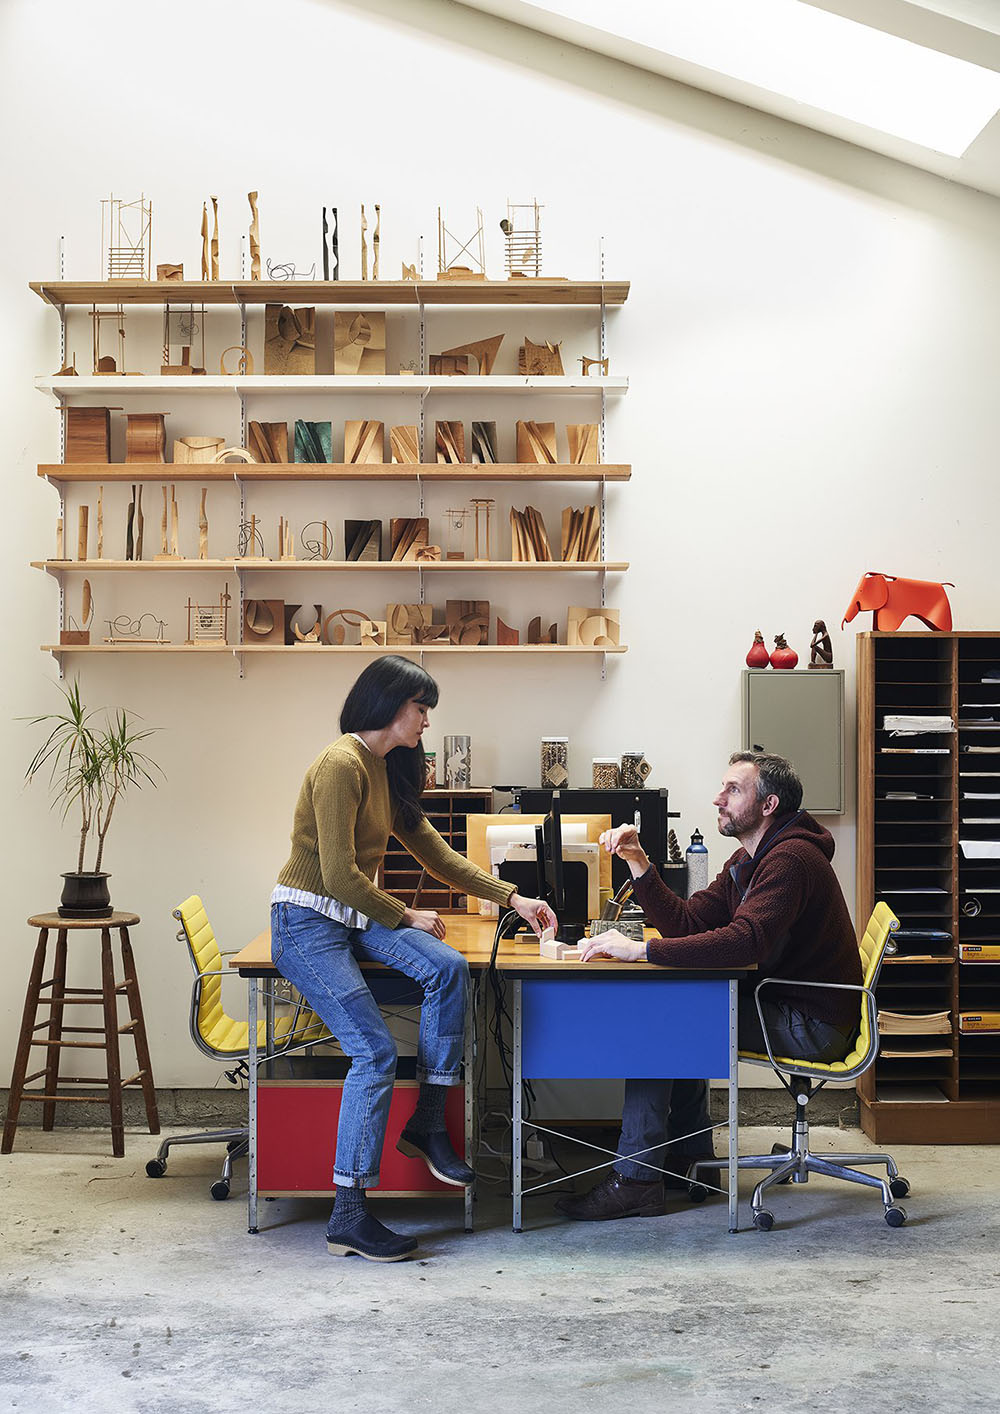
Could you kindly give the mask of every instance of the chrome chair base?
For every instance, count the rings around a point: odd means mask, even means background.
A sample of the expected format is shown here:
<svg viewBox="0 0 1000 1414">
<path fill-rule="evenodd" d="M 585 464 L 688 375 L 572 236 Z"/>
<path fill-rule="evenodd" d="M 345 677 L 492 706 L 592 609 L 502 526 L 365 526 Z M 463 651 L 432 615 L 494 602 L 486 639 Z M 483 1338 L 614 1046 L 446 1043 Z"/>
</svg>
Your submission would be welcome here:
<svg viewBox="0 0 1000 1414">
<path fill-rule="evenodd" d="M 146 1164 L 146 1174 L 157 1179 L 166 1173 L 169 1151 L 172 1146 L 208 1143 L 225 1143 L 227 1148 L 220 1178 L 211 1185 L 211 1196 L 220 1201 L 228 1198 L 232 1179 L 233 1161 L 247 1157 L 249 1146 L 249 1129 L 242 1127 L 167 1137 L 161 1144 L 155 1157 Z"/>
</svg>

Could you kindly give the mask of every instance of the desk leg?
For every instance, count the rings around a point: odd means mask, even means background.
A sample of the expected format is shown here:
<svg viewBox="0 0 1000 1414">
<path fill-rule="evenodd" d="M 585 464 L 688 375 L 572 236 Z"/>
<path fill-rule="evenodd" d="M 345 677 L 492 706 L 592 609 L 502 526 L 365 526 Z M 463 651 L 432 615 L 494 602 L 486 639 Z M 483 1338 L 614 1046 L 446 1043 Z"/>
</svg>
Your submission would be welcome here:
<svg viewBox="0 0 1000 1414">
<path fill-rule="evenodd" d="M 258 1231 L 257 1166 L 257 1110 L 258 1088 L 258 1046 L 257 1041 L 258 1019 L 258 979 L 252 976 L 248 980 L 248 1010 L 249 1030 L 248 1063 L 249 1067 L 248 1088 L 248 1232 L 255 1235 Z"/>
<path fill-rule="evenodd" d="M 736 979 L 730 979 L 728 986 L 729 990 L 729 1068 L 728 1091 L 728 1182 L 729 1228 L 730 1233 L 738 1232 L 738 1063 L 738 987 Z"/>
<path fill-rule="evenodd" d="M 464 1069 L 465 1161 L 475 1168 L 474 1082 L 476 1059 L 476 1001 L 474 1001 L 467 1018 L 465 1040 Z M 464 1226 L 467 1233 L 473 1232 L 473 1208 L 475 1192 L 475 1182 L 464 1189 Z"/>
<path fill-rule="evenodd" d="M 513 981 L 513 1067 L 511 1152 L 512 1164 L 513 1231 L 522 1232 L 522 1003 L 522 983 L 520 979 Z"/>
</svg>

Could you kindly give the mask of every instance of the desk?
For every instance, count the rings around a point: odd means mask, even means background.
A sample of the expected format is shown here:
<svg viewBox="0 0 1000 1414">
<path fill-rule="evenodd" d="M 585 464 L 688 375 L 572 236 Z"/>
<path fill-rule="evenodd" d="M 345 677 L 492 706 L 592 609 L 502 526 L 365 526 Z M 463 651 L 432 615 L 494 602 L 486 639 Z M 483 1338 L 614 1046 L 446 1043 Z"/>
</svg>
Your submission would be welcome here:
<svg viewBox="0 0 1000 1414">
<path fill-rule="evenodd" d="M 521 1155 L 523 1130 L 522 1081 L 528 1078 L 726 1077 L 728 1088 L 729 1231 L 737 1231 L 737 981 L 748 969 L 674 969 L 602 958 L 585 964 L 543 958 L 526 945 L 502 940 L 495 963 L 501 976 L 512 984 L 514 1077 L 512 1101 L 513 1227 L 520 1232 L 523 1194 Z M 250 1131 L 248 1216 L 250 1232 L 257 1231 L 257 1053 L 256 1038 L 260 979 L 278 975 L 270 960 L 270 933 L 266 930 L 228 961 L 248 981 L 250 1029 L 249 1127 Z M 446 941 L 465 956 L 473 974 L 486 972 L 491 956 L 495 924 L 482 918 L 448 915 Z M 477 1037 L 470 1019 L 465 1056 L 465 1110 L 467 1142 L 471 1143 L 473 1124 L 472 1084 Z M 472 1191 L 466 1189 L 466 1228 L 471 1231 Z M 272 1004 L 268 1002 L 266 1035 L 270 1036 Z M 365 966 L 364 971 L 379 972 L 387 969 Z"/>
</svg>

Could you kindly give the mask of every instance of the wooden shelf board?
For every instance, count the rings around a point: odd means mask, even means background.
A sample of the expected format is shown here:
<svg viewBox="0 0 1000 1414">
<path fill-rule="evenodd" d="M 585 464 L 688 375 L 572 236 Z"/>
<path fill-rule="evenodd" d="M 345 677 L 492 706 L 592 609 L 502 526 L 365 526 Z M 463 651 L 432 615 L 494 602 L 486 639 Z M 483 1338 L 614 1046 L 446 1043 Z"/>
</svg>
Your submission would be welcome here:
<svg viewBox="0 0 1000 1414">
<path fill-rule="evenodd" d="M 318 653 L 363 654 L 384 654 L 387 650 L 383 647 L 365 647 L 350 645 L 301 644 L 290 646 L 279 645 L 219 644 L 194 645 L 166 643 L 162 644 L 141 644 L 41 645 L 41 651 L 57 654 L 129 653 L 142 652 L 165 653 L 219 653 L 260 655 L 265 654 L 292 654 L 299 656 Z M 423 645 L 393 645 L 392 652 L 402 654 L 440 653 L 489 655 L 519 653 L 551 653 L 583 655 L 625 654 L 628 645 L 599 647 L 540 644 L 463 646 L 447 644 L 430 643 Z"/>
<path fill-rule="evenodd" d="M 224 559 L 202 560 L 187 558 L 178 560 L 153 560 L 131 561 L 106 559 L 81 561 L 32 561 L 31 567 L 44 570 L 54 575 L 70 572 L 91 574 L 101 572 L 224 572 L 228 573 L 258 571 L 305 572 L 412 572 L 508 572 L 533 573 L 626 572 L 630 562 L 563 562 L 461 561 L 377 561 Z"/>
<path fill-rule="evenodd" d="M 144 305 L 181 304 L 231 305 L 276 302 L 298 305 L 408 306 L 416 310 L 423 305 L 623 305 L 631 288 L 628 281 L 577 281 L 528 278 L 496 281 L 223 281 L 49 281 L 30 282 L 30 288 L 52 306 L 104 304 Z"/>
<path fill-rule="evenodd" d="M 306 481 L 458 481 L 625 482 L 631 479 L 630 464 L 575 465 L 571 464 L 432 464 L 244 463 L 96 463 L 38 464 L 37 475 L 53 482 L 130 482 L 145 481 L 174 482 L 252 481 L 277 482 Z"/>
<path fill-rule="evenodd" d="M 394 374 L 358 376 L 325 374 L 292 376 L 272 375 L 214 375 L 181 377 L 137 373 L 129 375 L 68 376 L 44 375 L 34 378 L 35 389 L 55 395 L 102 393 L 115 400 L 128 393 L 175 393 L 183 395 L 225 391 L 244 394 L 277 392 L 303 394 L 436 393 L 482 396 L 493 394 L 537 392 L 586 394 L 623 393 L 629 388 L 627 376 L 608 377 L 496 375 L 485 376 L 413 375 Z"/>
<path fill-rule="evenodd" d="M 57 655 L 67 653 L 81 654 L 108 653 L 156 653 L 160 654 L 181 653 L 207 654 L 212 653 L 224 653 L 233 654 L 237 649 L 235 645 L 216 643 L 195 645 L 172 643 L 152 643 L 106 644 L 100 643 L 87 645 L 63 645 L 55 644 L 41 645 L 41 650 Z"/>
</svg>

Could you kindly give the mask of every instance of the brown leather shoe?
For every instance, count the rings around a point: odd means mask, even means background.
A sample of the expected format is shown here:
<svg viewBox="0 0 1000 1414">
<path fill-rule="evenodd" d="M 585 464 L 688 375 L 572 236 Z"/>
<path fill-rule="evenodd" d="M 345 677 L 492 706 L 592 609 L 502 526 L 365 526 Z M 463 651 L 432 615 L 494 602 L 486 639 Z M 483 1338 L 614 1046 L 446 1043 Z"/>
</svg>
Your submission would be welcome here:
<svg viewBox="0 0 1000 1414">
<path fill-rule="evenodd" d="M 658 1180 L 650 1182 L 631 1180 L 613 1170 L 586 1195 L 561 1197 L 556 1204 L 557 1210 L 572 1220 L 587 1221 L 599 1221 L 636 1216 L 658 1216 L 665 1212 L 664 1184 Z"/>
</svg>

